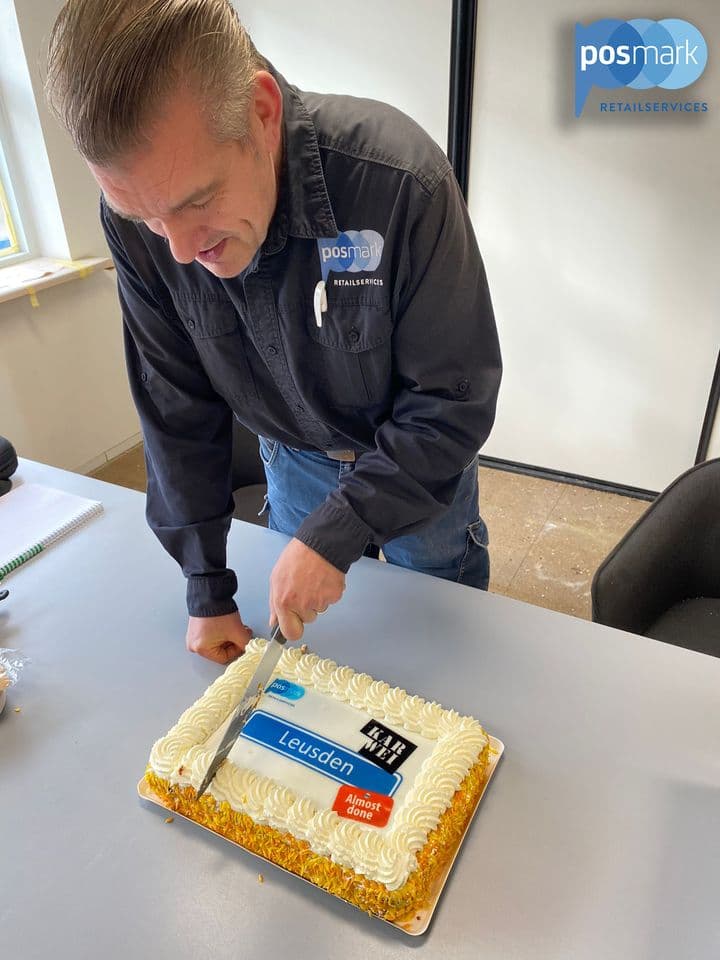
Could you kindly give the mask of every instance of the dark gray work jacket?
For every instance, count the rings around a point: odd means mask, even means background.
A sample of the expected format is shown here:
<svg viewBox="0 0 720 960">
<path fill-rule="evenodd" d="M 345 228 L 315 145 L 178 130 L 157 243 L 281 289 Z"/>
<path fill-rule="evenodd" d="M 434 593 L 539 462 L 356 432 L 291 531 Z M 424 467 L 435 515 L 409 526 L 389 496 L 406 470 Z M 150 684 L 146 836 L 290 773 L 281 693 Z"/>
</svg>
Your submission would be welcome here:
<svg viewBox="0 0 720 960">
<path fill-rule="evenodd" d="M 497 335 L 484 269 L 464 202 L 445 154 L 412 120 L 389 106 L 368 100 L 300 92 L 278 76 L 284 100 L 284 161 L 278 205 L 265 242 L 250 267 L 235 279 L 219 280 L 197 262 L 185 265 L 175 262 L 165 241 L 143 225 L 122 219 L 101 202 L 101 217 L 117 270 L 130 384 L 144 433 L 148 471 L 147 520 L 165 548 L 180 563 L 188 582 L 188 610 L 201 617 L 235 611 L 236 576 L 226 565 L 226 539 L 233 507 L 231 492 L 231 438 L 233 414 L 252 431 L 302 450 L 354 449 L 358 461 L 323 504 L 302 523 L 295 536 L 345 572 L 371 542 L 379 544 L 421 528 L 452 501 L 461 472 L 485 441 L 493 423 L 501 370 Z"/>
</svg>

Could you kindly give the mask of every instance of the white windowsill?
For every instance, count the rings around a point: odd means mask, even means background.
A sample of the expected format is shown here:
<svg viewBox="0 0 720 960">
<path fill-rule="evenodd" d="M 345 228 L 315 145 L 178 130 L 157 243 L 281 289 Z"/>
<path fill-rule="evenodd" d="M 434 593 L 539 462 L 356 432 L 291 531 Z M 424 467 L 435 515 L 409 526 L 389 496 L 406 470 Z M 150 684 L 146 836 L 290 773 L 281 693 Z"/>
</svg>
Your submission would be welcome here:
<svg viewBox="0 0 720 960">
<path fill-rule="evenodd" d="M 114 268 L 111 258 L 88 258 L 71 261 L 65 261 L 53 258 L 36 258 L 5 267 L 0 266 L 0 303 L 26 296 L 30 297 L 33 307 L 39 304 L 37 294 L 48 288 L 82 278 L 98 270 Z"/>
</svg>

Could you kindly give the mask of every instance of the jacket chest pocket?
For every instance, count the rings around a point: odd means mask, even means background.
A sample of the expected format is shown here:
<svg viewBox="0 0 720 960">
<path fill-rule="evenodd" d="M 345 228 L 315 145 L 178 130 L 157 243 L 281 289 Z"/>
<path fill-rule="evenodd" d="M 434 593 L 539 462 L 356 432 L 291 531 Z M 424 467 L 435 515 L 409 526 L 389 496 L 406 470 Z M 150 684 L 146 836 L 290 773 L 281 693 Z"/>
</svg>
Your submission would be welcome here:
<svg viewBox="0 0 720 960">
<path fill-rule="evenodd" d="M 360 408 L 387 403 L 391 392 L 392 362 L 391 341 L 393 325 L 389 309 L 384 306 L 355 303 L 340 303 L 329 300 L 321 328 L 316 325 L 312 304 L 305 309 L 307 329 L 318 385 L 326 395 L 329 401 L 340 406 Z"/>
<path fill-rule="evenodd" d="M 248 400 L 257 399 L 258 393 L 252 370 L 250 355 L 254 348 L 245 332 L 243 324 L 232 302 L 228 300 L 178 300 L 176 306 L 182 321 L 193 342 L 203 367 L 218 393 L 232 405 L 232 399 Z"/>
</svg>

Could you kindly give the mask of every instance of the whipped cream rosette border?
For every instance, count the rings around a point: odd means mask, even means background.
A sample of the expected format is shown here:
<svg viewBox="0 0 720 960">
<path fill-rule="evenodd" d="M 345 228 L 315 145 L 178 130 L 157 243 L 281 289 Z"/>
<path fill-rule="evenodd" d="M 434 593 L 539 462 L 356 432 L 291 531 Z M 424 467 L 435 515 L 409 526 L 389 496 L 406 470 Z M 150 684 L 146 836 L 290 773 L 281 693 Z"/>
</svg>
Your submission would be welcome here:
<svg viewBox="0 0 720 960">
<path fill-rule="evenodd" d="M 218 772 L 209 789 L 218 803 L 227 802 L 233 809 L 250 817 L 255 823 L 272 827 L 306 841 L 314 852 L 386 886 L 391 891 L 401 887 L 417 865 L 417 856 L 470 770 L 488 746 L 488 737 L 478 721 L 447 709 L 347 667 L 293 647 L 284 651 L 274 675 L 330 695 L 368 714 L 373 719 L 390 723 L 438 743 L 425 762 L 387 830 L 381 833 L 370 827 L 340 817 L 333 811 L 319 807 L 268 777 L 225 763 Z M 169 732 L 152 746 L 149 764 L 152 771 L 173 786 L 199 788 L 214 754 L 203 746 L 238 704 L 265 649 L 266 641 L 257 637 L 250 642 L 243 656 L 233 663 L 183 715 Z"/>
</svg>

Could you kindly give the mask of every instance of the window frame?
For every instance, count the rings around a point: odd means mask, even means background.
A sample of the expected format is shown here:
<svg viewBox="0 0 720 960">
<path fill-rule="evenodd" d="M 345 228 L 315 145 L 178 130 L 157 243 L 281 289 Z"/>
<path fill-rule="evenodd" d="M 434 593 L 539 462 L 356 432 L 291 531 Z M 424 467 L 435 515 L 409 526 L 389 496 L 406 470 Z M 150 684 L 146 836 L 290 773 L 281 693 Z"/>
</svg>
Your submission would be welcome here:
<svg viewBox="0 0 720 960">
<path fill-rule="evenodd" d="M 0 204 L 4 199 L 10 219 L 10 229 L 11 237 L 15 242 L 11 252 L 4 252 L 0 249 L 0 269 L 11 266 L 28 259 L 32 256 L 29 246 L 18 199 L 16 185 L 17 181 L 13 181 L 11 166 L 11 152 L 12 146 L 7 131 L 8 127 L 6 121 L 4 104 L 0 96 Z"/>
</svg>

